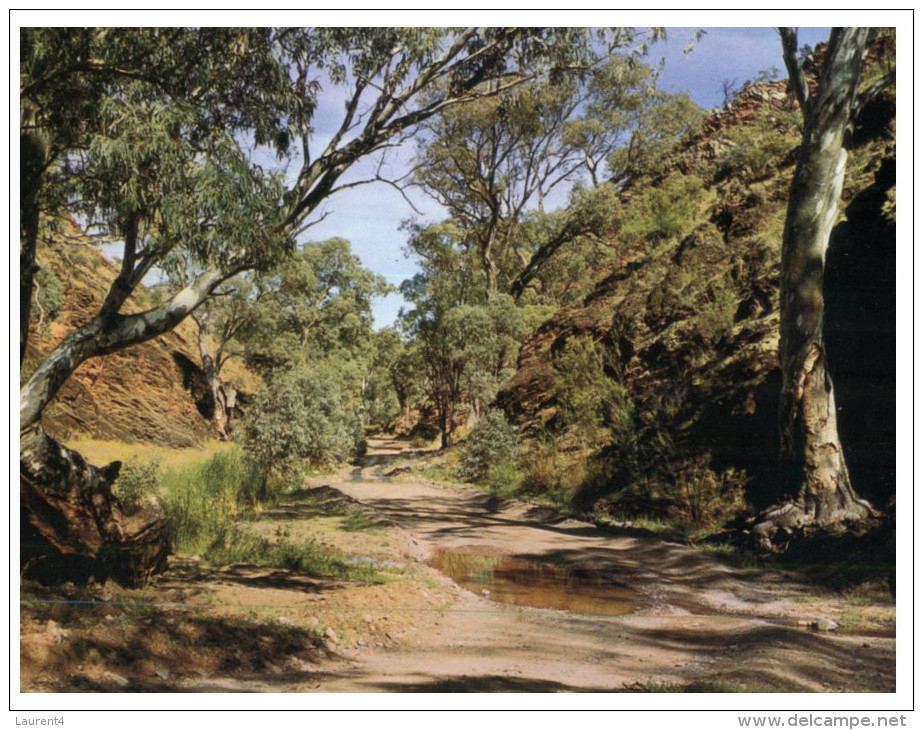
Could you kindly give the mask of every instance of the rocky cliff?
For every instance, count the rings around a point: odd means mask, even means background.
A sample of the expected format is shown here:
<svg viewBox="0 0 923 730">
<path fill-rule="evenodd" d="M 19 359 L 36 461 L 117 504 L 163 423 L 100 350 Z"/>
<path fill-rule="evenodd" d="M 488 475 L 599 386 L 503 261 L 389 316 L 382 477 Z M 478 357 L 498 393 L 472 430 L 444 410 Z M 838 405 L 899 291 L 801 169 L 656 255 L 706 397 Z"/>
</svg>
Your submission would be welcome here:
<svg viewBox="0 0 923 730">
<path fill-rule="evenodd" d="M 195 335 L 191 323 L 185 322 L 163 337 L 84 363 L 65 384 L 43 416 L 43 424 L 50 434 L 62 440 L 77 437 L 147 442 L 167 446 L 187 446 L 200 443 L 211 435 L 208 391 L 196 362 Z M 33 309 L 33 324 L 26 359 L 26 371 L 30 371 L 64 336 L 87 321 L 97 312 L 109 285 L 118 272 L 117 267 L 76 226 L 68 226 L 40 248 L 39 263 L 43 270 L 39 275 L 38 306 Z M 141 311 L 153 305 L 155 294 L 142 287 L 127 304 L 127 311 Z"/>
</svg>

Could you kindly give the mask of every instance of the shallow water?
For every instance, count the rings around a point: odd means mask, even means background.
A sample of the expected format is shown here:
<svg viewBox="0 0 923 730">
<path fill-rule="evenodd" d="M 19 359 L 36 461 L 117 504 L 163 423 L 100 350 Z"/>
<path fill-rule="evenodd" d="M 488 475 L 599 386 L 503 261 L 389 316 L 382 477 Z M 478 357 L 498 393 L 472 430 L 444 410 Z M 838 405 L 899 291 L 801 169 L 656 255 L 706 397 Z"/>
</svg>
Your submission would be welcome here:
<svg viewBox="0 0 923 730">
<path fill-rule="evenodd" d="M 437 549 L 428 563 L 466 589 L 504 603 L 601 615 L 620 615 L 630 613 L 639 608 L 640 598 L 637 593 L 602 576 L 557 565 L 503 556 L 478 554 L 474 551 Z"/>
</svg>

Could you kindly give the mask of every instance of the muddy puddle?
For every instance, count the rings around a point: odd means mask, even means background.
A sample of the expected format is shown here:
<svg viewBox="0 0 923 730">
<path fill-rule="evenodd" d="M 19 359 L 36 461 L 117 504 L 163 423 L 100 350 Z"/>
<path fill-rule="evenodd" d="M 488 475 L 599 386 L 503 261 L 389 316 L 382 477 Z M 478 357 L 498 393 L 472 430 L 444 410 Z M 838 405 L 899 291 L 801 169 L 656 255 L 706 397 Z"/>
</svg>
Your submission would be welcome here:
<svg viewBox="0 0 923 730">
<path fill-rule="evenodd" d="M 392 482 L 392 476 L 386 473 L 393 461 L 397 459 L 400 454 L 376 454 L 365 457 L 350 473 L 350 481 L 355 482 L 360 482 L 364 481 L 362 470 L 373 468 L 373 480 L 388 483 Z"/>
<path fill-rule="evenodd" d="M 620 615 L 633 612 L 640 607 L 640 595 L 601 576 L 557 565 L 503 556 L 479 554 L 473 551 L 437 549 L 427 563 L 445 574 L 465 589 L 503 603 L 600 615 Z"/>
</svg>

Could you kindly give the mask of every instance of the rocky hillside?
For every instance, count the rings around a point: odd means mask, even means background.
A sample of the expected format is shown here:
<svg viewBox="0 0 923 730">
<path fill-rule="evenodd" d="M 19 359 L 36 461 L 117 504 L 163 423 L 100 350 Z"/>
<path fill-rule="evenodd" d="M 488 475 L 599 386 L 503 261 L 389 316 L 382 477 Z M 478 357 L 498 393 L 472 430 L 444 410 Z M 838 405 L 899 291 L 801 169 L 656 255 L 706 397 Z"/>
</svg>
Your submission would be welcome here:
<svg viewBox="0 0 923 730">
<path fill-rule="evenodd" d="M 718 484 L 729 479 L 746 486 L 750 504 L 761 504 L 773 493 L 778 446 L 776 415 L 781 378 L 777 365 L 778 329 L 778 284 L 783 220 L 799 142 L 799 116 L 781 82 L 746 88 L 729 108 L 711 114 L 700 135 L 675 151 L 658 175 L 636 181 L 623 195 L 624 227 L 612 244 L 621 252 L 621 264 L 601 277 L 594 290 L 580 305 L 566 308 L 540 327 L 521 349 L 517 373 L 497 401 L 528 437 L 555 432 L 575 449 L 591 447 L 614 467 L 588 497 L 616 500 L 637 483 L 676 488 L 690 468 L 709 471 Z M 835 231 L 829 253 L 827 331 L 845 446 L 857 490 L 882 506 L 894 492 L 894 333 L 895 329 L 894 98 L 868 109 L 854 133 L 844 196 L 846 213 Z M 602 358 L 607 376 L 625 388 L 619 417 L 610 415 L 597 442 L 587 444 L 569 423 L 565 392 L 574 354 L 591 341 Z"/>
<path fill-rule="evenodd" d="M 43 415 L 43 423 L 50 434 L 62 440 L 77 437 L 147 442 L 167 446 L 187 446 L 200 443 L 211 435 L 208 393 L 197 366 L 196 341 L 193 326 L 187 321 L 167 335 L 114 354 L 85 362 L 65 384 L 56 399 Z M 98 310 L 109 284 L 117 274 L 117 267 L 78 229 L 72 226 L 59 234 L 50 245 L 40 247 L 38 306 L 33 308 L 33 325 L 26 360 L 26 372 L 31 371 L 45 354 L 74 328 L 89 320 Z M 131 311 L 140 311 L 154 304 L 153 293 L 142 288 L 126 306 Z"/>
</svg>

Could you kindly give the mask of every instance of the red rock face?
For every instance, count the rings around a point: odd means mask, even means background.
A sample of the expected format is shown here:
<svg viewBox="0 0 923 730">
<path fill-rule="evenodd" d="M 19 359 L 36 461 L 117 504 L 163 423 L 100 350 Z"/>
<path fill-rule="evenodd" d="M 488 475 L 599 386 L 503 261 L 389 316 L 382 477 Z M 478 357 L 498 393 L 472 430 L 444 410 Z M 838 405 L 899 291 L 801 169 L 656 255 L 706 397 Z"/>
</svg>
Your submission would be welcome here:
<svg viewBox="0 0 923 730">
<path fill-rule="evenodd" d="M 195 371 L 185 373 L 178 363 L 187 363 L 195 367 L 195 340 L 189 323 L 183 323 L 172 332 L 159 338 L 110 355 L 85 362 L 65 384 L 42 418 L 49 434 L 60 439 L 83 437 L 147 442 L 167 446 L 187 446 L 199 443 L 211 434 L 211 426 L 202 412 L 208 404 L 196 405 Z M 38 312 L 33 311 L 35 320 L 26 360 L 35 364 L 74 328 L 89 320 L 97 312 L 109 284 L 118 272 L 115 265 L 75 229 L 66 238 L 40 250 L 40 264 L 50 268 L 64 288 L 65 304 L 60 316 L 37 331 Z M 149 292 L 143 291 L 126 307 L 131 311 L 141 311 L 151 305 Z"/>
</svg>

